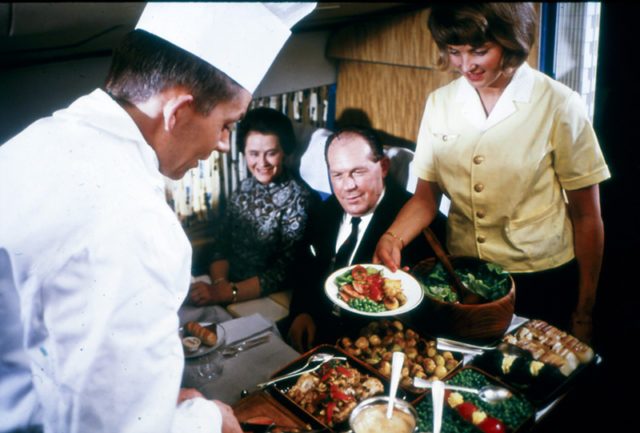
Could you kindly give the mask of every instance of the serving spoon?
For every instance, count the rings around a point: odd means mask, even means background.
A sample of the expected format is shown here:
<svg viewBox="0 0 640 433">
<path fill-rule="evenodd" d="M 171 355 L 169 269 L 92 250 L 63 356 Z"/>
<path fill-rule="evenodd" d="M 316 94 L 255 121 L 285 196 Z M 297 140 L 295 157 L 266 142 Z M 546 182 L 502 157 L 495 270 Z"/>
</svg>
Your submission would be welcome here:
<svg viewBox="0 0 640 433">
<path fill-rule="evenodd" d="M 422 231 L 425 237 L 432 248 L 438 259 L 442 264 L 452 281 L 452 288 L 458 295 L 461 303 L 466 304 L 478 304 L 486 301 L 483 297 L 469 290 L 460 279 L 441 244 L 431 229 L 428 227 Z"/>
<path fill-rule="evenodd" d="M 480 399 L 490 404 L 496 404 L 511 397 L 512 395 L 511 391 L 505 388 L 494 385 L 485 385 L 478 389 L 474 388 L 453 385 L 445 384 L 445 389 L 456 391 L 471 393 L 478 395 Z M 432 384 L 427 380 L 415 377 L 413 383 L 414 386 L 420 388 L 431 388 Z"/>
<path fill-rule="evenodd" d="M 440 433 L 442 424 L 442 418 L 444 402 L 444 392 L 445 386 L 444 382 L 437 380 L 433 381 L 432 394 L 433 420 L 433 433 Z"/>
<path fill-rule="evenodd" d="M 405 356 L 404 352 L 394 351 L 392 357 L 392 368 L 389 398 L 386 415 L 387 420 L 392 418 L 393 410 L 395 404 L 395 400 L 403 365 Z"/>
</svg>

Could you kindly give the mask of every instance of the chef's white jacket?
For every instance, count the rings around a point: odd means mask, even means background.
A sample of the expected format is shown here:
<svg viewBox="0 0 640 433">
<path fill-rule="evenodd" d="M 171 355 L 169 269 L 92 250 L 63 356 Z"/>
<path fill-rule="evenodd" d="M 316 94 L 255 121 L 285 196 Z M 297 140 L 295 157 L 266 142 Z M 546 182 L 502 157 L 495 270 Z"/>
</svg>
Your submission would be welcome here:
<svg viewBox="0 0 640 433">
<path fill-rule="evenodd" d="M 0 147 L 0 343 L 0 432 L 42 423 L 46 432 L 192 432 L 220 431 L 220 412 L 214 403 L 200 398 L 176 406 L 184 361 L 179 337 L 177 312 L 188 290 L 190 278 L 191 247 L 178 221 L 165 199 L 164 183 L 156 156 L 128 114 L 103 91 L 98 90 L 75 101 L 70 107 L 38 121 Z"/>
</svg>

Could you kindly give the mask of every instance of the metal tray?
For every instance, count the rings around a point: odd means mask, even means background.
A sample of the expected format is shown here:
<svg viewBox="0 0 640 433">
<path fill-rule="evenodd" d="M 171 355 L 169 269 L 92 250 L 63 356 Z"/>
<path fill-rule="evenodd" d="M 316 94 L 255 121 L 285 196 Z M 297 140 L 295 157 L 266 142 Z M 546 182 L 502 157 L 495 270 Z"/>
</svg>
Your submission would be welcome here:
<svg viewBox="0 0 640 433">
<path fill-rule="evenodd" d="M 501 348 L 496 348 L 474 357 L 470 364 L 501 380 L 521 393 L 538 408 L 546 406 L 567 392 L 572 385 L 601 362 L 601 357 L 597 354 L 587 363 L 578 364 L 575 370 L 569 375 L 565 376 L 555 367 L 548 365 L 536 376 L 530 375 L 528 367 L 533 360 L 533 356 L 523 349 L 515 348 L 511 345 L 507 344 Z M 517 357 L 508 373 L 502 370 L 499 360 L 505 350 L 505 346 L 507 351 Z M 507 334 L 514 334 L 516 329 Z"/>
<path fill-rule="evenodd" d="M 411 358 L 407 355 L 404 362 L 408 364 L 408 377 L 412 380 L 416 373 L 416 369 L 422 368 L 427 380 L 432 374 L 425 371 L 425 358 L 428 358 L 428 351 L 434 350 L 436 355 L 443 356 L 444 351 L 435 348 L 436 339 L 419 333 L 414 328 L 399 320 L 383 319 L 371 322 L 357 332 L 339 338 L 336 345 L 355 358 L 362 365 L 370 371 L 380 374 L 388 380 L 390 379 L 390 360 L 388 366 L 382 365 L 382 360 L 376 363 L 370 356 L 371 350 L 357 352 L 351 345 L 351 348 L 346 347 L 345 339 L 349 339 L 354 345 L 359 337 L 369 337 L 374 334 L 381 337 L 382 344 L 376 348 L 376 355 L 382 350 L 389 353 L 388 357 L 391 358 L 391 353 L 396 350 L 406 353 L 415 349 L 416 356 Z M 406 383 L 401 383 L 399 387 L 406 392 L 412 402 L 419 398 L 426 391 Z M 449 352 L 450 356 L 455 362 L 455 366 L 448 368 L 446 375 L 439 380 L 445 380 L 462 367 L 463 355 L 459 353 Z M 402 333 L 405 343 L 412 339 L 413 342 L 406 344 L 397 344 L 398 340 L 392 340 L 385 343 L 384 339 L 393 329 Z M 402 331 L 397 330 L 396 326 L 402 327 Z M 435 361 L 435 354 L 431 359 Z M 387 366 L 389 373 L 385 371 Z"/>
<path fill-rule="evenodd" d="M 389 381 L 381 375 L 366 368 L 354 358 L 339 348 L 331 345 L 320 345 L 307 352 L 300 357 L 281 369 L 275 372 L 271 377 L 277 377 L 293 371 L 303 366 L 312 354 L 324 352 L 345 357 L 349 366 L 356 369 L 362 374 L 366 374 L 381 381 L 387 394 L 389 391 Z M 287 406 L 294 408 L 296 411 L 304 413 L 307 419 L 312 419 L 315 424 L 319 424 L 331 431 L 340 432 L 349 430 L 348 424 L 348 420 L 332 426 L 328 425 L 326 420 L 309 412 L 299 405 L 287 395 L 288 391 L 296 384 L 298 377 L 294 377 L 274 384 L 268 387 L 272 395 Z M 397 398 L 409 401 L 406 393 L 400 389 L 397 394 Z"/>
<path fill-rule="evenodd" d="M 489 384 L 501 386 L 511 390 L 513 394 L 511 398 L 502 402 L 491 404 L 484 402 L 477 395 L 462 393 L 465 402 L 471 402 L 488 416 L 499 419 L 504 423 L 508 431 L 514 433 L 528 431 L 533 425 L 535 417 L 535 408 L 528 399 L 512 387 L 499 380 L 472 366 L 465 366 L 453 374 L 449 379 L 445 380 L 446 384 L 476 387 Z M 481 431 L 470 422 L 463 419 L 455 409 L 450 407 L 445 400 L 443 410 L 442 433 L 476 433 Z M 419 431 L 432 431 L 432 406 L 431 393 L 429 390 L 415 406 L 418 413 L 418 423 Z M 511 416 L 504 416 L 508 412 Z"/>
<path fill-rule="evenodd" d="M 264 421 L 270 421 L 274 424 L 267 430 L 274 433 L 281 431 L 298 431 L 302 432 L 311 430 L 322 429 L 323 426 L 303 411 L 297 408 L 286 406 L 277 400 L 266 391 L 256 391 L 233 405 L 233 410 L 244 431 L 265 431 L 270 424 Z M 250 426 L 255 425 L 259 422 L 266 426 L 261 430 Z"/>
</svg>

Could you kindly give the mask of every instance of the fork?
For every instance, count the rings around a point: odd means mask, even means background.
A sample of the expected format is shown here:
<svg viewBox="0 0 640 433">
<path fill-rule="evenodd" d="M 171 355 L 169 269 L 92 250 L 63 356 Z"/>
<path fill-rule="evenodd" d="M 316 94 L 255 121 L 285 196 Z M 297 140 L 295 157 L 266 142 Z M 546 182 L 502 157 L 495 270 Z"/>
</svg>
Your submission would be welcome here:
<svg viewBox="0 0 640 433">
<path fill-rule="evenodd" d="M 257 389 L 263 389 L 274 383 L 284 380 L 306 373 L 312 372 L 320 368 L 322 365 L 331 360 L 346 360 L 346 358 L 341 356 L 336 356 L 331 354 L 325 353 L 318 353 L 313 355 L 308 359 L 306 364 L 302 367 L 289 373 L 273 379 L 267 382 L 261 383 L 257 385 Z M 318 364 L 310 368 L 308 367 L 314 362 Z"/>
</svg>

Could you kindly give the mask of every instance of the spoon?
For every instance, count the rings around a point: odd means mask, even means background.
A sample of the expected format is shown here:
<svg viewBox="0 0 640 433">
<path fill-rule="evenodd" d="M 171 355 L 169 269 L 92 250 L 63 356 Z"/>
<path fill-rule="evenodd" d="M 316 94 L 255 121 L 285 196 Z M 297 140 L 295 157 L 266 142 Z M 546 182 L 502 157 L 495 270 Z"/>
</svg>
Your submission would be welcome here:
<svg viewBox="0 0 640 433">
<path fill-rule="evenodd" d="M 473 393 L 477 395 L 484 401 L 488 403 L 493 404 L 500 402 L 512 396 L 512 393 L 508 389 L 493 385 L 486 385 L 478 389 L 473 388 L 453 386 L 449 386 L 446 388 L 456 391 L 466 392 Z"/>
<path fill-rule="evenodd" d="M 460 302 L 464 304 L 475 304 L 482 303 L 485 301 L 483 297 L 472 292 L 463 284 L 439 241 L 431 229 L 428 227 L 423 230 L 423 233 L 438 259 L 442 264 L 452 281 L 452 288 L 459 296 Z"/>
<path fill-rule="evenodd" d="M 390 387 L 389 398 L 386 415 L 387 419 L 392 419 L 393 410 L 395 403 L 395 399 L 403 365 L 405 356 L 404 352 L 397 351 L 393 352 L 392 359 L 392 363 L 391 382 Z"/>
<path fill-rule="evenodd" d="M 440 433 L 442 421 L 443 406 L 444 400 L 444 392 L 445 386 L 444 382 L 438 380 L 434 380 L 432 384 L 432 394 L 433 416 L 433 433 Z"/>
<path fill-rule="evenodd" d="M 494 385 L 486 385 L 478 389 L 474 388 L 445 384 L 445 388 L 449 390 L 471 393 L 478 395 L 482 400 L 490 404 L 494 404 L 511 397 L 512 395 L 511 391 L 505 388 Z M 414 382 L 413 385 L 420 388 L 433 388 L 433 384 L 425 379 L 418 378 L 414 378 Z"/>
</svg>

